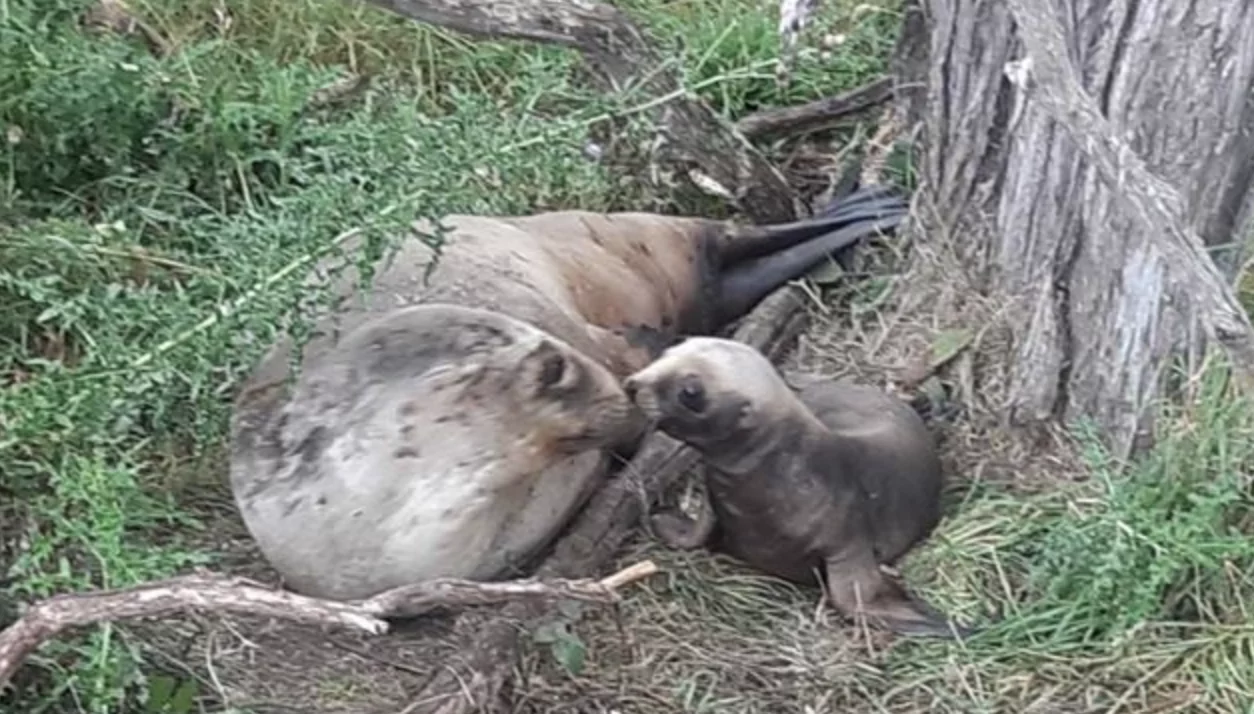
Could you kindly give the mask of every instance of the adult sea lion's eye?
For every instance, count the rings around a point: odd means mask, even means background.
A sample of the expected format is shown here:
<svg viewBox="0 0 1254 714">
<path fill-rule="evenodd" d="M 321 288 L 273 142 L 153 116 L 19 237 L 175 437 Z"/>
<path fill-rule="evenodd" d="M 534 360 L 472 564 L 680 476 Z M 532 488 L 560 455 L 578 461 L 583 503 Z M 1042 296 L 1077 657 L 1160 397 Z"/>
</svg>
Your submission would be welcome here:
<svg viewBox="0 0 1254 714">
<path fill-rule="evenodd" d="M 705 409 L 706 405 L 706 401 L 704 391 L 701 385 L 695 382 L 689 382 L 682 385 L 678 394 L 678 402 L 686 408 L 694 412 L 699 413 Z"/>
<path fill-rule="evenodd" d="M 563 355 L 559 353 L 555 353 L 549 355 L 544 358 L 541 368 L 540 379 L 541 386 L 548 387 L 555 385 L 561 380 L 564 374 L 566 366 L 566 361 Z"/>
</svg>

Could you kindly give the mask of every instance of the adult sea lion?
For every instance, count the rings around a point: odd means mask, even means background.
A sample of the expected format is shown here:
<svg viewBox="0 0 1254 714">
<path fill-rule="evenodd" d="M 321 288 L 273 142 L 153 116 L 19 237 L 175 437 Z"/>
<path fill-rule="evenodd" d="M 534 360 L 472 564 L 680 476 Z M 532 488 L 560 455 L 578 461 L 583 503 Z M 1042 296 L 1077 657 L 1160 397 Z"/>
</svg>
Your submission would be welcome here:
<svg viewBox="0 0 1254 714">
<path fill-rule="evenodd" d="M 573 490 L 593 485 L 591 479 L 563 479 L 562 474 L 589 474 L 607 458 L 602 446 L 636 436 L 644 423 L 608 370 L 563 342 L 529 324 L 497 312 L 435 302 L 396 309 L 359 326 L 302 375 L 289 400 L 261 429 L 245 428 L 236 431 L 231 474 L 236 498 L 245 520 L 268 560 L 294 591 L 336 599 L 353 599 L 436 576 L 488 578 L 502 571 L 548 535 L 551 520 L 569 508 Z"/>
<path fill-rule="evenodd" d="M 449 229 L 437 250 L 419 236 L 436 230 L 430 222 L 417 223 L 392 256 L 375 262 L 369 290 L 356 290 L 359 267 L 350 264 L 329 285 L 338 306 L 314 318 L 312 337 L 299 352 L 288 334 L 275 342 L 241 387 L 232 414 L 231 485 L 244 522 L 267 558 L 294 590 L 335 598 L 366 597 L 386 588 L 435 577 L 497 578 L 539 554 L 589 496 L 614 455 L 623 456 L 644 432 L 639 412 L 621 413 L 619 380 L 643 366 L 680 335 L 712 333 L 741 316 L 770 291 L 859 240 L 896 227 L 906 214 L 905 200 L 889 190 L 857 191 L 815 218 L 775 226 L 739 226 L 729 222 L 641 213 L 553 212 L 521 217 L 448 216 L 440 222 Z M 543 339 L 564 357 L 571 390 L 557 398 L 535 391 L 536 405 L 510 404 L 527 386 L 535 365 L 522 358 Z M 468 354 L 491 376 L 464 393 L 450 389 L 434 397 L 451 364 Z M 513 337 L 468 348 L 454 333 L 475 330 L 479 320 Z M 559 441 L 563 449 L 549 448 L 548 431 L 580 433 L 579 419 L 586 421 L 583 439 Z M 375 370 L 368 364 L 404 364 L 425 348 L 428 356 L 404 369 Z M 492 547 L 444 548 L 439 542 L 455 537 Z M 472 516 L 485 508 L 514 514 L 507 522 Z M 288 387 L 292 362 L 302 364 L 294 391 Z M 443 305 L 443 312 L 403 311 L 415 305 Z M 519 457 L 515 440 L 542 445 Z M 432 499 L 440 508 L 407 505 L 409 499 Z M 315 267 L 311 282 L 330 266 L 330 257 Z M 401 397 L 413 408 L 405 415 L 397 411 Z M 474 454 L 474 468 L 457 460 Z M 450 423 L 460 420 L 454 444 Z M 380 329 L 392 337 L 375 342 Z M 476 311 L 453 313 L 453 305 Z M 361 245 L 347 244 L 351 256 Z"/>
<path fill-rule="evenodd" d="M 941 516 L 942 470 L 933 438 L 917 413 L 901 400 L 873 387 L 845 382 L 807 379 L 796 393 L 762 353 L 745 343 L 714 337 L 692 337 L 668 349 L 654 362 L 624 380 L 625 391 L 659 429 L 693 447 L 704 456 L 708 502 L 694 522 L 685 523 L 671 514 L 659 514 L 653 521 L 664 541 L 676 547 L 712 546 L 772 575 L 804 584 L 823 577 L 833 604 L 849 618 L 860 612 L 877 625 L 906 635 L 967 636 L 971 630 L 954 625 L 881 571 L 880 564 L 891 565 L 933 530 Z"/>
</svg>

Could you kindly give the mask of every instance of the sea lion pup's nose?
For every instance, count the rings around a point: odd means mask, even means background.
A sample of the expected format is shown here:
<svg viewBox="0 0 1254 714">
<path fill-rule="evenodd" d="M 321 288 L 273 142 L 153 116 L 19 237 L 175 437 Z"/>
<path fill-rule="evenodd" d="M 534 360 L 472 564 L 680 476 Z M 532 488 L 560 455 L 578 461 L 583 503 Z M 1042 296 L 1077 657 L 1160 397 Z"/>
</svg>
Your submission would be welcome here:
<svg viewBox="0 0 1254 714">
<path fill-rule="evenodd" d="M 627 377 L 623 383 L 623 388 L 628 398 L 634 402 L 638 391 L 638 381 L 632 377 Z"/>
</svg>

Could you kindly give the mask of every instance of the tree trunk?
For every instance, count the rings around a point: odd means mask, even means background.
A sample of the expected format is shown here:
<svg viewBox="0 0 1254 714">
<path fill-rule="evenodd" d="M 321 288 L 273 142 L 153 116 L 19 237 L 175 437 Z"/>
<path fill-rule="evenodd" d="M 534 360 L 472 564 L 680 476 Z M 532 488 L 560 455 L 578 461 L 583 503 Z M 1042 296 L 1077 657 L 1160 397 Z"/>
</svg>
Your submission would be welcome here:
<svg viewBox="0 0 1254 714">
<path fill-rule="evenodd" d="M 1254 4 L 1224 0 L 913 0 L 897 53 L 899 112 L 922 137 L 919 204 L 926 249 L 950 256 L 949 268 L 962 270 L 974 291 L 1002 304 L 1001 321 L 1011 335 L 1006 384 L 977 386 L 1000 390 L 1001 411 L 1015 424 L 1087 418 L 1096 422 L 1116 457 L 1143 447 L 1172 358 L 1184 356 L 1192 368 L 1204 345 L 1225 347 L 1236 374 L 1247 386 L 1254 360 L 1251 326 L 1228 284 L 1241 263 L 1241 245 L 1250 228 L 1254 142 Z"/>
</svg>

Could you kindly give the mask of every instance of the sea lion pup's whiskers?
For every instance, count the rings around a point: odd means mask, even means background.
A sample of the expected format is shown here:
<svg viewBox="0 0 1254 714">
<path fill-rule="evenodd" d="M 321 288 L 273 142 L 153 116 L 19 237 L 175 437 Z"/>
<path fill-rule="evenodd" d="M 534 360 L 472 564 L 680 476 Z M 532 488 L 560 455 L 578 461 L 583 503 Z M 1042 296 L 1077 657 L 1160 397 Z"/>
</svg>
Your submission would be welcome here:
<svg viewBox="0 0 1254 714">
<path fill-rule="evenodd" d="M 954 624 L 882 571 L 880 565 L 892 565 L 935 528 L 940 519 L 941 467 L 933 437 L 911 407 L 879 389 L 843 382 L 804 380 L 797 393 L 761 352 L 739 341 L 694 336 L 666 350 L 656 361 L 623 380 L 624 391 L 661 430 L 695 448 L 704 457 L 708 506 L 685 533 L 673 516 L 661 514 L 654 519 L 655 530 L 672 546 L 691 548 L 703 544 L 724 551 L 765 572 L 799 583 L 814 582 L 814 572 L 822 572 L 833 604 L 845 616 L 863 615 L 878 625 L 908 635 L 969 636 L 974 630 Z"/>
</svg>

